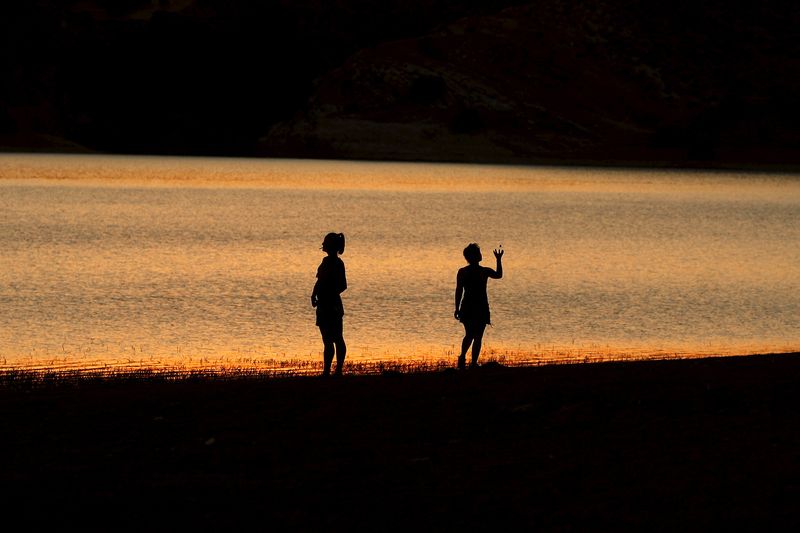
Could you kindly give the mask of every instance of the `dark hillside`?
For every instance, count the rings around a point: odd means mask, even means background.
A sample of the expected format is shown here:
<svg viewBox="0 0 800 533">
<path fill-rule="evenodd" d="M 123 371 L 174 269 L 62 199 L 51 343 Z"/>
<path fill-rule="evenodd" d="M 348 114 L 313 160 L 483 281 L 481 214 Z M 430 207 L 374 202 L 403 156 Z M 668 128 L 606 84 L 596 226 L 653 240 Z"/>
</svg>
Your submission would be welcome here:
<svg viewBox="0 0 800 533">
<path fill-rule="evenodd" d="M 800 86 L 800 52 L 787 24 L 797 20 L 797 10 L 768 9 L 732 10 L 724 3 L 593 2 L 588 4 L 548 1 L 505 9 L 495 14 L 467 17 L 418 38 L 391 42 L 360 52 L 320 80 L 306 112 L 273 129 L 262 144 L 265 154 L 284 146 L 287 153 L 319 151 L 335 157 L 523 162 L 542 161 L 724 165 L 796 162 L 794 152 L 800 144 L 797 97 Z"/>
<path fill-rule="evenodd" d="M 800 165 L 800 104 L 800 46 L 794 30 L 800 22 L 800 8 L 788 0 L 754 3 L 744 7 L 717 0 L 701 3 L 679 0 L 667 4 L 640 0 L 610 0 L 587 3 L 547 0 L 537 2 L 466 0 L 372 2 L 174 0 L 147 1 L 41 0 L 14 3 L 0 22 L 4 40 L 0 59 L 4 65 L 0 90 L 0 148 L 7 150 L 87 150 L 126 153 L 315 157 L 532 163 L 536 162 L 609 163 L 767 167 Z"/>
</svg>

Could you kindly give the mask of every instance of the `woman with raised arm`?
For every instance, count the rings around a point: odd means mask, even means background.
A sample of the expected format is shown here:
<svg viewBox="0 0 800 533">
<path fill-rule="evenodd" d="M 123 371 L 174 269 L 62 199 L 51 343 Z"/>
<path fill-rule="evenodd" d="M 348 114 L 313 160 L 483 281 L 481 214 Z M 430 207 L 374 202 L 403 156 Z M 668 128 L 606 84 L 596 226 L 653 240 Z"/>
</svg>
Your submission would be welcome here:
<svg viewBox="0 0 800 533">
<path fill-rule="evenodd" d="M 502 245 L 493 252 L 496 259 L 496 270 L 481 266 L 482 255 L 478 244 L 472 242 L 464 249 L 463 253 L 468 265 L 458 270 L 456 283 L 455 300 L 455 318 L 464 324 L 465 334 L 462 342 L 461 353 L 458 359 L 458 369 L 465 369 L 467 351 L 472 344 L 471 361 L 470 368 L 475 368 L 480 354 L 482 339 L 486 325 L 491 323 L 487 292 L 487 278 L 499 279 L 503 276 L 502 259 L 503 254 Z"/>
<path fill-rule="evenodd" d="M 335 353 L 337 362 L 335 374 L 341 375 L 346 354 L 346 347 L 343 337 L 343 308 L 341 293 L 345 291 L 347 287 L 344 262 L 337 256 L 345 251 L 345 236 L 341 233 L 328 233 L 324 238 L 321 249 L 327 254 L 323 259 L 317 270 L 317 280 L 314 286 L 311 297 L 311 305 L 316 308 L 316 324 L 320 330 L 324 348 L 323 355 L 324 361 L 323 376 L 330 376 L 330 367 Z"/>
</svg>

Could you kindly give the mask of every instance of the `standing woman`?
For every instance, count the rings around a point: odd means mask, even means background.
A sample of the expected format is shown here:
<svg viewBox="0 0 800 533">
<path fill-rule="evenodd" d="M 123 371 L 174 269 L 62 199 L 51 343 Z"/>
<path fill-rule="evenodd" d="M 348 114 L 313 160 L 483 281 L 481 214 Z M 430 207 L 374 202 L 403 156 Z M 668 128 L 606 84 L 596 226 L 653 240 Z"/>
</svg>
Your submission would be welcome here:
<svg viewBox="0 0 800 533">
<path fill-rule="evenodd" d="M 341 233 L 328 233 L 323 240 L 322 249 L 327 255 L 322 261 L 317 270 L 317 278 L 311 297 L 311 305 L 316 308 L 316 324 L 320 330 L 324 347 L 324 364 L 323 375 L 328 377 L 335 352 L 337 364 L 335 371 L 336 375 L 341 375 L 346 353 L 346 347 L 343 337 L 343 306 L 340 294 L 345 291 L 347 287 L 344 262 L 337 256 L 345 251 L 345 236 Z"/>
<path fill-rule="evenodd" d="M 464 369 L 467 351 L 472 344 L 472 354 L 470 368 L 476 368 L 481 348 L 482 339 L 486 325 L 491 323 L 487 292 L 487 278 L 501 279 L 503 274 L 502 262 L 503 250 L 494 250 L 494 255 L 496 259 L 496 270 L 480 266 L 482 256 L 478 244 L 472 242 L 464 249 L 463 254 L 469 265 L 458 270 L 455 297 L 455 318 L 464 324 L 465 334 L 462 343 L 461 353 L 458 359 L 458 369 Z"/>
</svg>

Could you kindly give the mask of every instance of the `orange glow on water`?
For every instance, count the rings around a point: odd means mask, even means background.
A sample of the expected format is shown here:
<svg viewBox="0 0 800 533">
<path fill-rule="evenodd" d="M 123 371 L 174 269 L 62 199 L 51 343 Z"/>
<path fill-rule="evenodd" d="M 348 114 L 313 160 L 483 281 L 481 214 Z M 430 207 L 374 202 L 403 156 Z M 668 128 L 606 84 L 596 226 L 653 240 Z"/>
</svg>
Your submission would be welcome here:
<svg viewBox="0 0 800 533">
<path fill-rule="evenodd" d="M 800 227 L 800 179 L 782 175 L 313 161 L 127 157 L 1 155 L 0 162 L 0 362 L 4 368 L 168 368 L 313 369 L 320 359 L 321 345 L 308 298 L 320 258 L 319 241 L 328 230 L 344 231 L 349 239 L 344 259 L 350 288 L 344 295 L 348 361 L 364 364 L 435 365 L 452 360 L 464 330 L 452 317 L 453 282 L 465 243 L 476 241 L 484 246 L 484 264 L 491 266 L 490 248 L 504 243 L 506 277 L 488 285 L 494 326 L 486 331 L 484 358 L 520 364 L 796 351 L 800 346 L 796 325 L 800 310 Z"/>
</svg>

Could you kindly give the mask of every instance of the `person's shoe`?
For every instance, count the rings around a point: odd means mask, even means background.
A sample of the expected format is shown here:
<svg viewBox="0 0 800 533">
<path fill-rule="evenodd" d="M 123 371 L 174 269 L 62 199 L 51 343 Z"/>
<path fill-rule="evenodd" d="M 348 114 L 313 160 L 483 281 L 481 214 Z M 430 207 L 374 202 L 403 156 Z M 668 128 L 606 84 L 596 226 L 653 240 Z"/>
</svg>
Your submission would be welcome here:
<svg viewBox="0 0 800 533">
<path fill-rule="evenodd" d="M 464 356 L 460 356 L 458 359 L 457 364 L 457 368 L 460 370 L 464 370 L 465 368 L 466 361 Z"/>
<path fill-rule="evenodd" d="M 474 370 L 479 368 L 479 367 L 478 363 L 473 361 L 473 362 L 470 363 L 469 368 L 470 370 Z"/>
</svg>

